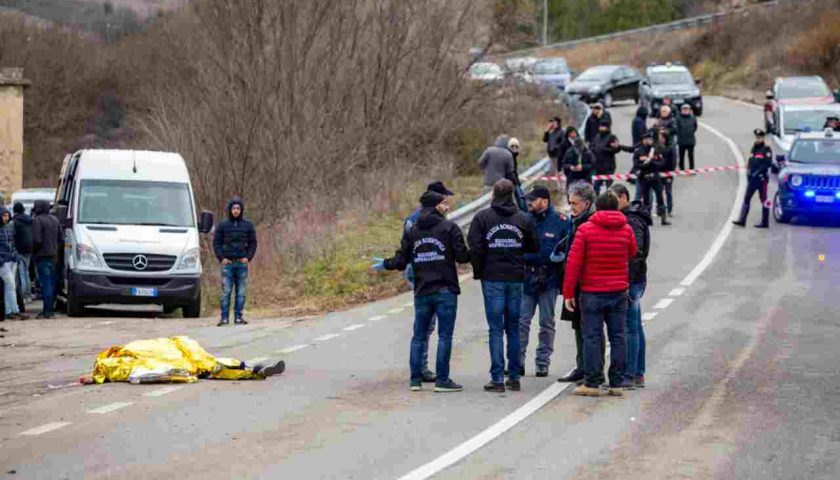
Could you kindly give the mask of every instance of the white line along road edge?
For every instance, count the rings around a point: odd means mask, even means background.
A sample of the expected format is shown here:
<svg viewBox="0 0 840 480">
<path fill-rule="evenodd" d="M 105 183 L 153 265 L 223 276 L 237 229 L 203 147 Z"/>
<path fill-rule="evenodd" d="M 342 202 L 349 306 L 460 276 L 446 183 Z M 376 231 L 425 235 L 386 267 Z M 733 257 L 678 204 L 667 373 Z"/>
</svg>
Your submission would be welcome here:
<svg viewBox="0 0 840 480">
<path fill-rule="evenodd" d="M 538 410 L 568 388 L 571 384 L 552 383 L 548 388 L 506 417 L 450 451 L 426 464 L 399 478 L 399 480 L 426 480 L 463 459 L 484 446 Z M 686 286 L 691 285 L 713 261 L 732 230 L 730 220 L 739 209 L 746 189 L 746 183 L 743 175 L 738 171 L 739 178 L 736 196 L 733 204 L 732 213 L 726 220 L 723 228 L 701 261 L 691 272 L 680 285 Z M 735 143 L 715 129 L 701 122 L 700 125 L 708 130 L 721 139 L 729 146 L 739 166 L 744 166 L 744 158 Z"/>
</svg>

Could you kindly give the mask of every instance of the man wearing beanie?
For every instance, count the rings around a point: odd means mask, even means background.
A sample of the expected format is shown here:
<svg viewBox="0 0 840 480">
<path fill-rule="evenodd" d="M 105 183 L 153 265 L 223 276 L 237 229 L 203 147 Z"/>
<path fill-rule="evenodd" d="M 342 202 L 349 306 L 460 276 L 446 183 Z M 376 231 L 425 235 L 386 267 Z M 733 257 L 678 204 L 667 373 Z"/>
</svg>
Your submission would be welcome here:
<svg viewBox="0 0 840 480">
<path fill-rule="evenodd" d="M 444 214 L 448 209 L 445 196 L 433 191 L 427 191 L 420 198 L 422 209 L 416 223 L 402 237 L 400 248 L 392 258 L 379 261 L 372 266 L 373 270 L 405 270 L 410 264 L 414 271 L 415 319 L 410 351 L 410 390 L 415 391 L 422 390 L 422 360 L 424 345 L 427 341 L 429 328 L 432 318 L 436 316 L 438 321 L 438 339 L 435 392 L 456 392 L 462 390 L 462 386 L 454 382 L 449 375 L 449 368 L 454 328 L 457 312 L 457 297 L 460 293 L 456 263 L 469 263 L 470 257 L 461 230 L 456 224 L 446 219 Z"/>
<path fill-rule="evenodd" d="M 25 213 L 25 209 L 22 203 L 16 202 L 13 207 L 13 221 L 15 229 L 15 245 L 19 255 L 18 276 L 19 285 L 22 297 L 26 300 L 31 298 L 31 283 L 29 272 L 31 257 L 33 250 L 33 237 L 32 228 L 33 220 L 31 216 Z"/>
</svg>

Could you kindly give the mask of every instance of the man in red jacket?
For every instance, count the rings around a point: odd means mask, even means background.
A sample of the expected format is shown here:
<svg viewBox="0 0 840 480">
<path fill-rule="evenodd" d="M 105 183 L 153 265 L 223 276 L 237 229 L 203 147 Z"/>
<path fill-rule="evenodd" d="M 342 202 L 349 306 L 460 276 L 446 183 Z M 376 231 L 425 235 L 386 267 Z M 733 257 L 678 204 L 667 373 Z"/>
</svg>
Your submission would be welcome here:
<svg viewBox="0 0 840 480">
<path fill-rule="evenodd" d="M 614 193 L 607 191 L 596 199 L 596 212 L 577 232 L 567 261 L 563 289 L 566 307 L 570 310 L 581 309 L 584 349 L 585 383 L 574 390 L 577 395 L 600 396 L 599 379 L 603 371 L 603 359 L 600 346 L 603 341 L 603 328 L 606 323 L 610 345 L 611 360 L 608 374 L 610 384 L 609 395 L 622 396 L 621 386 L 626 355 L 625 323 L 628 306 L 628 261 L 637 254 L 637 245 L 632 229 L 627 223 L 626 217 L 618 210 L 619 202 Z M 581 290 L 580 305 L 576 305 L 574 294 L 578 282 Z"/>
</svg>

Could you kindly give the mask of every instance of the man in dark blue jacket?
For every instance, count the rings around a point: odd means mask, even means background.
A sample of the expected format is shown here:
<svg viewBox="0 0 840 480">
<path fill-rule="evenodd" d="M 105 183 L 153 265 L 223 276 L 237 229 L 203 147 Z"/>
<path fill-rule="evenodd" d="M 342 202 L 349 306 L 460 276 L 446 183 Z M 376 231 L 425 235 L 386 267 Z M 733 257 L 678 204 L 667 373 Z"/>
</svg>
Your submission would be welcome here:
<svg viewBox="0 0 840 480">
<path fill-rule="evenodd" d="M 559 264 L 551 261 L 551 256 L 557 245 L 566 238 L 570 230 L 570 222 L 566 217 L 558 214 L 552 206 L 548 189 L 542 186 L 535 186 L 526 197 L 528 202 L 529 214 L 535 223 L 540 246 L 539 253 L 525 253 L 525 278 L 520 321 L 520 342 L 521 346 L 520 367 L 520 375 L 524 375 L 524 365 L 529 338 L 531 321 L 539 305 L 539 323 L 538 346 L 536 350 L 536 377 L 548 377 L 550 357 L 553 352 L 555 332 L 555 308 L 561 282 Z"/>
<path fill-rule="evenodd" d="M 236 324 L 243 325 L 248 324 L 243 318 L 247 289 L 248 267 L 256 252 L 257 246 L 257 238 L 253 224 L 244 218 L 244 203 L 238 197 L 234 197 L 227 205 L 228 218 L 219 224 L 214 234 L 214 250 L 217 258 L 221 263 L 222 269 L 221 319 L 218 326 L 229 325 L 230 305 L 231 294 L 235 288 L 234 318 Z"/>
</svg>

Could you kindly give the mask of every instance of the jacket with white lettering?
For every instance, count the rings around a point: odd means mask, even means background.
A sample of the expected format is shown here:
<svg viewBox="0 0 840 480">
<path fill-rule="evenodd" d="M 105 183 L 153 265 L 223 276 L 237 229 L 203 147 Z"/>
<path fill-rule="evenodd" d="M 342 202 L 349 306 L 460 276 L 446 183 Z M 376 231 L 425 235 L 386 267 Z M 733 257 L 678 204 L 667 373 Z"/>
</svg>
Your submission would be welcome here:
<svg viewBox="0 0 840 480">
<path fill-rule="evenodd" d="M 408 265 L 412 266 L 414 273 L 414 296 L 423 296 L 446 290 L 457 295 L 460 291 L 456 263 L 469 263 L 470 257 L 461 230 L 456 224 L 448 220 L 433 206 L 422 210 L 417 221 L 402 237 L 400 249 L 396 251 L 394 257 L 385 260 L 384 265 L 387 270 L 405 270 Z"/>
<path fill-rule="evenodd" d="M 494 200 L 491 207 L 476 214 L 470 226 L 468 237 L 468 243 L 470 248 L 475 279 L 499 282 L 523 282 L 525 271 L 525 253 L 539 253 L 539 243 L 534 222 L 528 215 L 518 210 L 512 201 L 498 202 Z"/>
<path fill-rule="evenodd" d="M 751 150 L 751 154 L 748 163 L 748 177 L 765 180 L 769 178 L 769 171 L 774 164 L 772 148 L 763 143 L 761 144 L 754 144 Z"/>
</svg>

